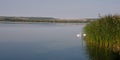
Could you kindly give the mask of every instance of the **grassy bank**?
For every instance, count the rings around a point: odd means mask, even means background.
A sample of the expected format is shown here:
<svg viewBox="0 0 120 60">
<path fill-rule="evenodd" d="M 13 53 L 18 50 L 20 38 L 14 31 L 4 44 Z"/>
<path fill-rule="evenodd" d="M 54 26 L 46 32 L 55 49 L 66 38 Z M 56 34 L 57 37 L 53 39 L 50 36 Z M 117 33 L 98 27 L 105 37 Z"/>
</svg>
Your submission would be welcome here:
<svg viewBox="0 0 120 60">
<path fill-rule="evenodd" d="M 89 44 L 91 44 L 101 47 L 109 48 L 114 51 L 118 52 L 119 51 L 120 53 L 120 15 L 109 15 L 101 17 L 95 21 L 91 22 L 90 23 L 86 25 L 84 29 L 86 34 L 87 34 L 86 38 L 86 42 Z"/>
</svg>

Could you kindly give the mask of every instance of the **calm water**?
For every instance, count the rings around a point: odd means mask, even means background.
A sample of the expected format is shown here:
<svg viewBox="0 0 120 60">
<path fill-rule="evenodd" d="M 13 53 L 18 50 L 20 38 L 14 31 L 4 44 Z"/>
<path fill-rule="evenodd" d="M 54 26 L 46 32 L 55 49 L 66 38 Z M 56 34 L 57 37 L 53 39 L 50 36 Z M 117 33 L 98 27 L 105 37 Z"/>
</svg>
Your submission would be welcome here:
<svg viewBox="0 0 120 60">
<path fill-rule="evenodd" d="M 85 24 L 63 24 L 59 23 L 59 24 L 52 23 L 48 23 L 32 24 L 10 24 L 6 23 L 8 24 L 0 24 L 0 60 L 89 60 L 89 55 L 86 49 L 86 46 L 84 42 L 81 38 L 76 37 L 76 33 L 77 34 L 82 31 L 82 29 Z"/>
</svg>

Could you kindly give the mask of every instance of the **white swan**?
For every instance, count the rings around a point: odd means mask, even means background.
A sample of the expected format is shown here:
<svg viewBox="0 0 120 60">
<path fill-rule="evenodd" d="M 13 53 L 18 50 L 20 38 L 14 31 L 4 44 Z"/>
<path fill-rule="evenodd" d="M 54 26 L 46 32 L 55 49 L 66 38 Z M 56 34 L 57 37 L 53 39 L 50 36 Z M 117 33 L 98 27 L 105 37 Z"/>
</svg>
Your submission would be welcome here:
<svg viewBox="0 0 120 60">
<path fill-rule="evenodd" d="M 86 35 L 84 32 L 83 36 L 85 37 Z"/>
<path fill-rule="evenodd" d="M 75 36 L 80 37 L 81 37 L 81 34 L 78 34 Z"/>
</svg>

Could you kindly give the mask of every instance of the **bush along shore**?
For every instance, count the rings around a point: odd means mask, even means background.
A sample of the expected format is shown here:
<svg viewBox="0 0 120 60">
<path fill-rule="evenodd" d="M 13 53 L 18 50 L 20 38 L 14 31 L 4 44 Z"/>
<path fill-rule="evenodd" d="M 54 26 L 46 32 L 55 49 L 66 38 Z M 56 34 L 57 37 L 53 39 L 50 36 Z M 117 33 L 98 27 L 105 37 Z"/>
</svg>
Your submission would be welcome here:
<svg viewBox="0 0 120 60">
<path fill-rule="evenodd" d="M 103 47 L 118 53 L 120 54 L 120 15 L 105 15 L 107 16 L 103 16 L 99 18 L 95 21 L 90 22 L 90 23 L 85 26 L 84 31 L 86 34 L 86 38 L 85 36 L 86 42 L 89 46 L 90 45 L 100 47 L 104 48 Z"/>
</svg>

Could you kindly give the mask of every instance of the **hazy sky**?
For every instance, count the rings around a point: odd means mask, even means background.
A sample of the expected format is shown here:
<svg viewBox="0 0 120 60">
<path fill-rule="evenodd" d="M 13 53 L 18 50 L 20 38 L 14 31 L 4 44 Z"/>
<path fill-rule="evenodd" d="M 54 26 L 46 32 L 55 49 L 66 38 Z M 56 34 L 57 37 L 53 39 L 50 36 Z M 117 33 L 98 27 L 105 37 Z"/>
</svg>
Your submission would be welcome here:
<svg viewBox="0 0 120 60">
<path fill-rule="evenodd" d="M 30 16 L 35 17 L 51 17 L 66 18 L 89 18 L 98 17 L 99 12 L 101 15 L 108 14 L 120 14 L 120 0 L 0 0 L 0 16 L 27 16 L 32 17 Z"/>
</svg>

